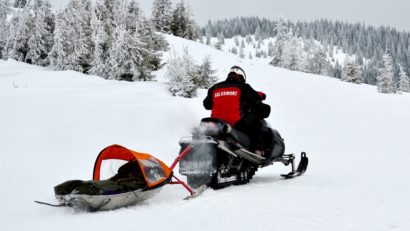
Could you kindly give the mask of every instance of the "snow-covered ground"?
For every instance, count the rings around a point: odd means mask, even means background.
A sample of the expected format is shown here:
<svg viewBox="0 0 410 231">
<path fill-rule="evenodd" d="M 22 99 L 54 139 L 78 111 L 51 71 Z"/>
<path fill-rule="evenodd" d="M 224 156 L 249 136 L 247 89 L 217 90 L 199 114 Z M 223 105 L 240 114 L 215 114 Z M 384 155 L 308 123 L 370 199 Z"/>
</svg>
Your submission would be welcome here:
<svg viewBox="0 0 410 231">
<path fill-rule="evenodd" d="M 267 102 L 273 108 L 268 122 L 280 131 L 285 140 L 288 153 L 306 151 L 310 159 L 310 166 L 304 176 L 293 180 L 282 180 L 278 174 L 289 171 L 285 167 L 274 165 L 259 171 L 250 184 L 232 187 L 217 191 L 209 190 L 194 200 L 181 200 L 188 194 L 179 186 L 166 186 L 156 197 L 139 205 L 113 211 L 92 213 L 75 212 L 68 208 L 53 208 L 35 204 L 34 200 L 54 202 L 53 186 L 69 179 L 91 179 L 94 161 L 100 150 L 109 145 L 116 143 L 138 151 L 150 153 L 170 164 L 178 153 L 178 138 L 188 135 L 191 128 L 210 113 L 202 108 L 202 101 L 207 91 L 201 90 L 197 98 L 187 99 L 169 96 L 164 77 L 165 70 L 156 71 L 158 82 L 128 82 L 110 81 L 69 71 L 57 72 L 13 61 L 0 61 L 0 200 L 0 230 L 118 230 L 247 230 L 310 230 L 314 231 L 357 230 L 410 230 L 410 184 L 408 184 L 410 154 L 409 135 L 410 129 L 410 94 L 396 95 L 378 94 L 374 86 L 349 84 L 332 78 L 289 71 L 252 60 L 242 61 L 235 55 L 216 50 L 204 45 L 173 37 L 167 37 L 175 50 L 181 53 L 183 46 L 187 46 L 199 64 L 206 55 L 210 55 L 218 75 L 222 80 L 231 65 L 238 64 L 246 70 L 249 84 L 268 94 Z"/>
</svg>

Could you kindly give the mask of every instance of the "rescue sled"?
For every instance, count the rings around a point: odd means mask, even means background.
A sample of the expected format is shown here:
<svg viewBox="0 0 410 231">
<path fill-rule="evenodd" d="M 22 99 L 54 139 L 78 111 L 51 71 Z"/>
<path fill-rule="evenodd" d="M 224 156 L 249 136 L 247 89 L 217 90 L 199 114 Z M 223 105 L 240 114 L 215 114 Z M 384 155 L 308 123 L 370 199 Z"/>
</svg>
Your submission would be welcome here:
<svg viewBox="0 0 410 231">
<path fill-rule="evenodd" d="M 91 211 L 107 210 L 111 210 L 127 206 L 133 205 L 151 198 L 159 192 L 164 185 L 169 184 L 182 184 L 190 193 L 192 197 L 196 193 L 181 180 L 174 176 L 172 171 L 178 161 L 178 157 L 170 168 L 165 163 L 149 154 L 137 152 L 118 145 L 111 145 L 100 152 L 95 162 L 93 174 L 93 180 L 89 181 L 73 180 L 65 182 L 54 187 L 55 195 L 60 204 L 56 205 L 35 201 L 38 203 L 58 207 L 72 207 L 76 209 Z M 127 162 L 118 169 L 118 173 L 112 177 L 106 180 L 101 180 L 101 166 L 104 160 L 122 160 Z"/>
</svg>

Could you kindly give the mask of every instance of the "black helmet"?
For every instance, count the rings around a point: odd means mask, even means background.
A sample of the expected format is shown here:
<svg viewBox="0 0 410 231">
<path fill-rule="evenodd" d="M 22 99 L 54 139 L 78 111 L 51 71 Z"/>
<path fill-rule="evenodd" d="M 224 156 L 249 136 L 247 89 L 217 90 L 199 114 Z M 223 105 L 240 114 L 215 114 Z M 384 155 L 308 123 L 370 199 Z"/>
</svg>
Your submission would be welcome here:
<svg viewBox="0 0 410 231">
<path fill-rule="evenodd" d="M 239 81 L 243 83 L 247 82 L 246 81 L 246 75 L 244 70 L 240 67 L 235 65 L 236 66 L 231 67 L 230 71 L 229 72 L 227 80 L 234 80 Z"/>
</svg>

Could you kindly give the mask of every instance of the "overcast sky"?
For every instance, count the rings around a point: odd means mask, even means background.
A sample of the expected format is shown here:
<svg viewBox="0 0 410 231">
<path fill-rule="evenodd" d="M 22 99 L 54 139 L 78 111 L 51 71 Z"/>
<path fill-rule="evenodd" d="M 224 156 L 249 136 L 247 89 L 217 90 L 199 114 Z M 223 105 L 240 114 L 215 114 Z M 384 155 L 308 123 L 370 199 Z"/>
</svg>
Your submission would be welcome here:
<svg viewBox="0 0 410 231">
<path fill-rule="evenodd" d="M 265 17 L 269 19 L 276 19 L 281 16 L 292 21 L 301 20 L 311 20 L 323 18 L 353 22 L 363 22 L 374 26 L 385 25 L 389 25 L 402 30 L 410 31 L 410 0 L 184 0 L 190 4 L 193 11 L 195 20 L 203 27 L 209 19 L 213 20 L 233 17 L 238 16 L 254 16 Z M 151 13 L 151 9 L 153 0 L 137 0 L 147 16 Z M 50 0 L 54 6 L 61 6 L 70 0 Z"/>
</svg>

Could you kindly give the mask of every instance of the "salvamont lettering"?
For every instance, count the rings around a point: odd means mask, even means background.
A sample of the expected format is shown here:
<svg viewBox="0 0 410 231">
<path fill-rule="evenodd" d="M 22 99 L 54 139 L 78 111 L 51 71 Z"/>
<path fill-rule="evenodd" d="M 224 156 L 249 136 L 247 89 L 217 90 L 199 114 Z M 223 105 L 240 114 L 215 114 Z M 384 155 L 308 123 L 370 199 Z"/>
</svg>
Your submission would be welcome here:
<svg viewBox="0 0 410 231">
<path fill-rule="evenodd" d="M 236 91 L 220 91 L 222 92 L 217 92 L 215 93 L 215 97 L 226 96 L 237 96 L 238 94 L 238 92 Z"/>
</svg>

